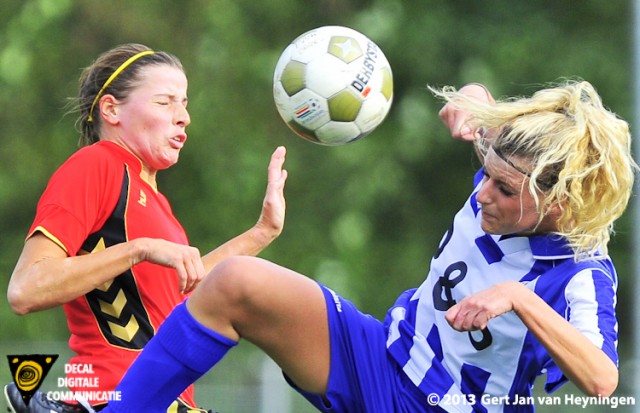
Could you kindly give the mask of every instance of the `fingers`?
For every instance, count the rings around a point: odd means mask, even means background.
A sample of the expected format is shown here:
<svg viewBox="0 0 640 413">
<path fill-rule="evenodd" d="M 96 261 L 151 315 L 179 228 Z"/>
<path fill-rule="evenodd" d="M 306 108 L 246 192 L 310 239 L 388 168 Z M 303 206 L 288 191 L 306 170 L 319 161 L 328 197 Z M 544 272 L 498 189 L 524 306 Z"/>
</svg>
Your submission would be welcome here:
<svg viewBox="0 0 640 413">
<path fill-rule="evenodd" d="M 453 328 L 459 331 L 466 331 L 484 329 L 492 318 L 509 311 L 508 306 L 502 302 L 502 297 L 497 296 L 495 290 L 490 288 L 490 289 L 479 292 L 466 297 L 448 310 L 445 315 L 446 319 Z"/>
<path fill-rule="evenodd" d="M 178 288 L 181 293 L 185 294 L 193 291 L 205 276 L 205 271 L 200 256 L 196 259 L 190 257 L 179 260 L 173 265 L 169 265 L 175 268 L 178 280 Z"/>
<path fill-rule="evenodd" d="M 180 291 L 185 294 L 193 291 L 202 280 L 206 274 L 202 260 L 199 253 L 195 257 L 193 256 L 186 260 L 183 267 L 183 274 L 179 274 Z"/>
<path fill-rule="evenodd" d="M 144 246 L 146 252 L 144 260 L 156 264 L 174 269 L 178 280 L 178 288 L 180 292 L 187 293 L 193 290 L 204 277 L 206 273 L 199 250 L 188 245 L 179 244 L 161 239 L 145 239 Z"/>
<path fill-rule="evenodd" d="M 475 138 L 472 128 L 466 123 L 469 119 L 470 115 L 468 112 L 458 109 L 452 103 L 448 103 L 439 111 L 439 115 L 446 127 L 450 130 L 452 137 L 459 139 L 471 141 Z"/>
<path fill-rule="evenodd" d="M 518 300 L 519 294 L 530 291 L 519 282 L 505 282 L 496 284 L 489 288 L 470 295 L 466 297 L 447 310 L 445 317 L 448 323 L 455 329 L 459 331 L 464 331 L 477 330 L 486 328 L 489 320 L 513 310 L 513 306 L 514 300 Z"/>
<path fill-rule="evenodd" d="M 445 318 L 454 329 L 458 331 L 465 331 L 480 330 L 486 328 L 488 321 L 493 317 L 490 317 L 488 312 L 477 309 L 470 308 L 457 304 L 449 309 L 445 314 Z"/>
<path fill-rule="evenodd" d="M 283 190 L 288 174 L 287 170 L 283 168 L 286 156 L 286 148 L 280 145 L 273 153 L 268 168 L 268 192 L 271 187 L 276 191 L 279 198 L 283 196 Z"/>
<path fill-rule="evenodd" d="M 268 167 L 268 182 L 271 184 L 275 184 L 283 186 L 287 176 L 287 171 L 282 168 L 284 164 L 286 155 L 286 148 L 282 146 L 278 146 L 273 153 Z"/>
<path fill-rule="evenodd" d="M 184 293 L 187 286 L 187 282 L 188 276 L 186 271 L 184 268 L 180 267 L 181 268 L 176 268 L 176 270 L 178 277 L 178 288 L 179 292 Z"/>
<path fill-rule="evenodd" d="M 284 188 L 288 173 L 283 167 L 286 155 L 286 148 L 280 145 L 273 153 L 268 168 L 268 182 L 260 216 L 258 220 L 257 227 L 267 235 L 264 239 L 271 240 L 279 235 L 283 229 L 286 211 L 286 201 L 284 195 Z"/>
<path fill-rule="evenodd" d="M 476 139 L 476 134 L 474 128 L 469 123 L 471 114 L 458 108 L 452 103 L 447 103 L 439 112 L 439 116 L 445 125 L 450 130 L 452 137 L 468 141 L 472 141 Z M 461 93 L 472 98 L 489 103 L 495 102 L 491 94 L 483 85 L 476 83 L 471 83 L 459 89 Z"/>
</svg>

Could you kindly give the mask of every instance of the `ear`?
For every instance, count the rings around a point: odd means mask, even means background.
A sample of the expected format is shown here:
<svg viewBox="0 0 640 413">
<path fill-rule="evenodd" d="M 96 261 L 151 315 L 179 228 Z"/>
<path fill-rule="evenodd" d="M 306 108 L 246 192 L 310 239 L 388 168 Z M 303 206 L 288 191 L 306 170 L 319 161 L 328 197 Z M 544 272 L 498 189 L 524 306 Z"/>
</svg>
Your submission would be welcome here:
<svg viewBox="0 0 640 413">
<path fill-rule="evenodd" d="M 561 216 L 563 211 L 566 206 L 564 201 L 558 201 L 548 206 L 548 209 L 546 215 L 552 218 L 552 219 L 555 223 L 560 217 Z"/>
<path fill-rule="evenodd" d="M 542 216 L 540 221 L 536 228 L 537 231 L 542 232 L 553 232 L 558 230 L 559 226 L 559 220 L 562 214 L 563 209 L 563 205 L 558 202 L 554 202 L 554 203 L 546 207 L 546 211 Z"/>
<path fill-rule="evenodd" d="M 100 113 L 101 119 L 106 123 L 114 125 L 119 122 L 118 114 L 119 116 L 119 102 L 114 96 L 110 94 L 106 94 L 101 97 L 99 101 Z"/>
</svg>

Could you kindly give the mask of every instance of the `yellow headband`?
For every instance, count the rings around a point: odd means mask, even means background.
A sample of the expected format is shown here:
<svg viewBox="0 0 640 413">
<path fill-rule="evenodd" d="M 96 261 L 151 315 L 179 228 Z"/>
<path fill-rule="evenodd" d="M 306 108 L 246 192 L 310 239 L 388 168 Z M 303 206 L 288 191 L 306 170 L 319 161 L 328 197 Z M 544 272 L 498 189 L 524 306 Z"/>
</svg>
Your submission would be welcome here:
<svg viewBox="0 0 640 413">
<path fill-rule="evenodd" d="M 87 121 L 89 122 L 93 122 L 93 118 L 92 116 L 94 108 L 98 101 L 104 91 L 117 76 L 132 63 L 141 57 L 147 55 L 154 54 L 155 52 L 151 50 L 147 50 L 136 54 L 132 56 L 119 66 L 107 80 L 102 87 L 94 99 L 92 105 L 90 109 L 89 114 Z"/>
</svg>

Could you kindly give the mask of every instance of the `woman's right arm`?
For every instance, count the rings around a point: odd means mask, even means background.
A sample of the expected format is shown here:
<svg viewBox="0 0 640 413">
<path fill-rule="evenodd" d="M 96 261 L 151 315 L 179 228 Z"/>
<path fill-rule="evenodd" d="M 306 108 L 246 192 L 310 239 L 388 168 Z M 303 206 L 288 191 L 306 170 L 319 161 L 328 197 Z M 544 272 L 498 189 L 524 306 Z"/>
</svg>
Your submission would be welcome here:
<svg viewBox="0 0 640 413">
<path fill-rule="evenodd" d="M 70 301 L 89 292 L 116 277 L 142 261 L 147 261 L 176 269 L 182 291 L 190 291 L 205 275 L 204 269 L 198 249 L 158 239 L 142 238 L 115 245 L 98 252 L 71 257 L 57 244 L 40 232 L 37 232 L 26 241 L 10 280 L 7 295 L 9 304 L 15 313 L 21 315 L 54 307 Z"/>
</svg>

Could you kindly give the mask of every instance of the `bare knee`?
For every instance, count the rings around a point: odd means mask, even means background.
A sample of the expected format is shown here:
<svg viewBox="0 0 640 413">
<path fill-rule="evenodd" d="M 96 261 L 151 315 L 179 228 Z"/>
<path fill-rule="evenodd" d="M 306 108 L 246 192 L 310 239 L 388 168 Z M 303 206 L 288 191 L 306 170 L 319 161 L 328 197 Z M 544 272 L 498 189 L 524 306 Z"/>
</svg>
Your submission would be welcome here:
<svg viewBox="0 0 640 413">
<path fill-rule="evenodd" d="M 262 259 L 251 257 L 234 257 L 221 262 L 195 290 L 188 304 L 193 315 L 208 327 L 236 341 L 242 337 L 265 351 L 298 385 L 307 390 L 321 392 L 326 389 L 330 360 L 328 324 L 324 294 L 316 282 L 294 271 Z"/>
<path fill-rule="evenodd" d="M 260 274 L 256 267 L 261 260 L 253 257 L 243 257 L 239 256 L 228 258 L 217 265 L 214 269 L 201 283 L 193 293 L 188 302 L 189 311 L 203 324 L 231 338 L 237 339 L 231 336 L 239 335 L 234 326 L 239 321 L 248 316 L 255 304 L 256 295 L 265 288 L 265 279 Z"/>
<path fill-rule="evenodd" d="M 228 300 L 228 304 L 232 304 L 240 305 L 249 301 L 264 287 L 267 278 L 259 266 L 265 262 L 259 258 L 243 256 L 235 256 L 227 259 L 218 264 L 208 276 L 206 281 L 212 283 L 210 289 L 215 290 L 222 295 Z"/>
</svg>

